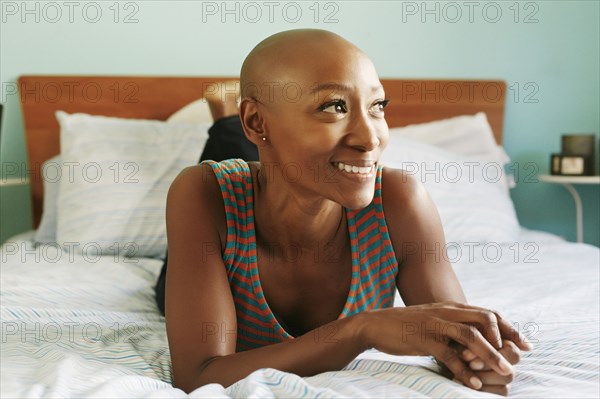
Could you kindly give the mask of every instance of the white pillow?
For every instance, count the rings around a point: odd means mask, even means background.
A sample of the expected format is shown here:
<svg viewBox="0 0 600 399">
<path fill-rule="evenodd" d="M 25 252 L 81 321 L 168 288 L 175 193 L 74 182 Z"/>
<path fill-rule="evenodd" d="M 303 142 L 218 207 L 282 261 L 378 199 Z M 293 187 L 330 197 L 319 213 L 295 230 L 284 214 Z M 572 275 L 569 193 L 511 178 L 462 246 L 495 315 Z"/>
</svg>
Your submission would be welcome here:
<svg viewBox="0 0 600 399">
<path fill-rule="evenodd" d="M 57 199 L 62 173 L 62 158 L 59 154 L 42 163 L 43 193 L 44 191 L 43 209 L 41 221 L 34 235 L 34 242 L 39 244 L 56 243 L 57 207 Z"/>
<path fill-rule="evenodd" d="M 34 241 L 39 244 L 50 243 L 56 243 L 56 234 L 57 214 L 56 205 L 62 168 L 62 159 L 60 154 L 48 160 L 42 165 L 42 173 L 44 189 L 44 197 L 42 217 L 40 224 L 34 235 Z M 166 122 L 173 123 L 183 123 L 212 124 L 212 116 L 207 102 L 203 99 L 199 99 L 183 107 L 168 118 Z M 46 174 L 46 169 L 48 172 L 48 177 Z"/>
<path fill-rule="evenodd" d="M 498 164 L 482 161 L 477 158 L 461 156 L 431 145 L 413 140 L 401 135 L 391 135 L 389 144 L 382 155 L 381 162 L 386 166 L 405 170 L 423 183 L 438 208 L 444 229 L 447 242 L 507 243 L 517 241 L 519 232 L 519 225 L 513 204 L 500 178 L 500 168 Z"/>
<path fill-rule="evenodd" d="M 57 205 L 57 241 L 69 250 L 79 250 L 93 259 L 98 254 L 155 257 L 164 256 L 167 246 L 165 220 L 166 195 L 171 182 L 183 168 L 197 163 L 207 138 L 209 125 L 170 123 L 159 121 L 127 119 L 89 115 L 80 113 L 70 115 L 59 110 L 56 114 L 61 130 L 61 153 L 63 165 L 63 177 L 60 183 Z"/>
<path fill-rule="evenodd" d="M 496 162 L 504 167 L 510 160 L 503 147 L 497 144 L 485 113 L 480 112 L 474 115 L 466 115 L 425 123 L 390 129 L 390 135 L 401 134 L 406 137 L 433 145 L 457 154 L 473 157 L 486 162 Z M 508 194 L 508 188 L 515 187 L 512 178 L 503 173 L 502 181 Z"/>
<path fill-rule="evenodd" d="M 167 119 L 167 122 L 179 122 L 199 124 L 212 124 L 213 121 L 211 112 L 207 102 L 203 97 L 183 107 L 173 114 Z"/>
</svg>

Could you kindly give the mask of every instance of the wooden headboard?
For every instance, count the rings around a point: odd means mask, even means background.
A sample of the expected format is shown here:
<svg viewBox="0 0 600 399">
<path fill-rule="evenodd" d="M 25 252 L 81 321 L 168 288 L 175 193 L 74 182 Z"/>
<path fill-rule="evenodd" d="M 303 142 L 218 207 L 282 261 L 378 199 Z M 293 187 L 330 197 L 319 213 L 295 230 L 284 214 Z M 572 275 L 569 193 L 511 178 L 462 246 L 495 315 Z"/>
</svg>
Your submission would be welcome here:
<svg viewBox="0 0 600 399">
<path fill-rule="evenodd" d="M 143 119 L 164 120 L 187 104 L 202 97 L 205 90 L 215 83 L 233 79 L 229 77 L 191 77 L 87 76 L 21 76 L 18 81 L 29 159 L 34 228 L 40 223 L 43 205 L 43 183 L 41 177 L 41 166 L 44 161 L 59 153 L 59 125 L 55 118 L 55 111 L 60 110 L 70 113 L 81 112 L 89 114 Z M 506 85 L 504 81 L 484 80 L 421 80 L 381 79 L 387 97 L 392 100 L 386 110 L 386 120 L 391 128 L 474 113 L 482 111 L 486 113 L 497 142 L 501 145 Z"/>
</svg>

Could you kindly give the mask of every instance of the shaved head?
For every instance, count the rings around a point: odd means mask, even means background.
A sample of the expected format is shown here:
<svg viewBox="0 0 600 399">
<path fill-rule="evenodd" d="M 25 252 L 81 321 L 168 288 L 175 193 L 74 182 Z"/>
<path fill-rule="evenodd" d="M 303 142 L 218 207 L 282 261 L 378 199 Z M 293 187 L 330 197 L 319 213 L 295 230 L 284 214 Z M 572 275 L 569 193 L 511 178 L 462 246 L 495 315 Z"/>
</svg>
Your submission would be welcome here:
<svg viewBox="0 0 600 399">
<path fill-rule="evenodd" d="M 240 76 L 241 92 L 242 97 L 256 98 L 262 92 L 261 88 L 276 84 L 283 84 L 296 81 L 307 67 L 318 68 L 323 65 L 327 65 L 327 62 L 316 63 L 317 60 L 335 62 L 340 60 L 343 55 L 350 53 L 359 53 L 364 54 L 358 47 L 336 34 L 325 30 L 315 29 L 298 29 L 277 33 L 261 41 L 249 54 L 243 63 Z"/>
<path fill-rule="evenodd" d="M 281 32 L 266 38 L 253 49 L 244 61 L 240 75 L 241 85 L 240 117 L 246 137 L 257 146 L 264 179 L 280 182 L 269 187 L 286 187 L 293 199 L 308 197 L 313 198 L 302 207 L 320 209 L 325 199 L 341 204 L 353 210 L 369 205 L 373 197 L 375 180 L 371 177 L 361 183 L 340 175 L 340 165 L 347 164 L 364 167 L 375 164 L 388 140 L 388 128 L 384 117 L 385 93 L 373 63 L 365 53 L 347 40 L 329 31 L 314 29 L 301 29 Z M 340 178 L 338 185 L 327 178 L 332 175 Z M 292 169 L 298 173 L 292 176 L 288 175 Z"/>
</svg>

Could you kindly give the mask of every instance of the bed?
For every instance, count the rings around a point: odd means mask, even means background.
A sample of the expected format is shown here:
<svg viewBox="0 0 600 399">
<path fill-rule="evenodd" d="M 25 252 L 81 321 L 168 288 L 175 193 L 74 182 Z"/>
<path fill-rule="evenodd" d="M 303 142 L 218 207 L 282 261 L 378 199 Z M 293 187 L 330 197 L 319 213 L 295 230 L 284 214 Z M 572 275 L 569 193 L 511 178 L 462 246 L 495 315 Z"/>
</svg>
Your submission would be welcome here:
<svg viewBox="0 0 600 399">
<path fill-rule="evenodd" d="M 170 180 L 184 166 L 193 164 L 200 154 L 209 124 L 201 94 L 226 77 L 22 76 L 19 81 L 29 159 L 34 224 L 32 230 L 6 240 L 1 249 L 1 313 L 2 333 L 0 386 L 4 397 L 491 397 L 495 395 L 473 391 L 440 375 L 438 366 L 429 358 L 391 356 L 367 350 L 342 370 L 304 378 L 272 369 L 261 369 L 226 389 L 216 383 L 201 387 L 189 395 L 171 386 L 171 368 L 164 320 L 156 307 L 153 290 L 166 248 L 161 209 Z M 470 303 L 500 310 L 536 346 L 532 352 L 524 353 L 511 389 L 511 397 L 599 397 L 599 277 L 600 251 L 596 246 L 568 242 L 557 236 L 520 227 L 509 194 L 512 181 L 504 166 L 508 160 L 502 149 L 505 83 L 501 81 L 469 80 L 382 80 L 387 94 L 392 100 L 385 116 L 391 129 L 389 146 L 382 162 L 388 166 L 404 168 L 420 178 L 439 208 L 447 239 L 444 251 L 414 246 L 408 249 L 422 252 L 423 256 L 446 256 L 452 262 Z M 160 165 L 151 154 L 160 143 Z M 56 208 L 54 221 L 49 219 L 50 210 Z"/>
</svg>

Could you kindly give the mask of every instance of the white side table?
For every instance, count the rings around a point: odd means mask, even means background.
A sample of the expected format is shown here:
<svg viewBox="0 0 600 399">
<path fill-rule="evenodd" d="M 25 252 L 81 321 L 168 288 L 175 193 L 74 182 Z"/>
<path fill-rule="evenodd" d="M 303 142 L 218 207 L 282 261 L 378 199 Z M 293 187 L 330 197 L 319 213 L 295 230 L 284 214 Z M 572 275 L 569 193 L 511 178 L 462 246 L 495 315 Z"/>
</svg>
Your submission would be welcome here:
<svg viewBox="0 0 600 399">
<path fill-rule="evenodd" d="M 579 184 L 600 185 L 600 176 L 573 176 L 551 175 L 539 175 L 538 177 L 540 181 L 549 183 L 562 184 L 571 194 L 574 200 L 576 209 L 577 237 L 577 242 L 582 243 L 583 241 L 583 228 L 582 205 L 580 196 L 577 191 L 573 186 Z"/>
<path fill-rule="evenodd" d="M 29 184 L 29 179 L 16 178 L 12 178 L 4 179 L 0 178 L 0 187 L 14 186 L 18 186 L 25 185 Z"/>
</svg>

